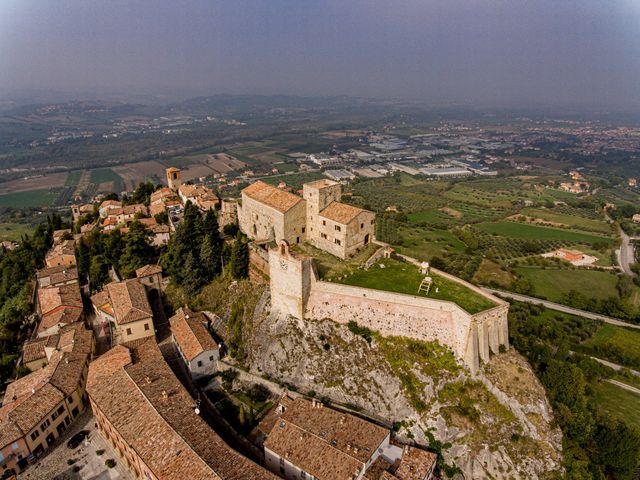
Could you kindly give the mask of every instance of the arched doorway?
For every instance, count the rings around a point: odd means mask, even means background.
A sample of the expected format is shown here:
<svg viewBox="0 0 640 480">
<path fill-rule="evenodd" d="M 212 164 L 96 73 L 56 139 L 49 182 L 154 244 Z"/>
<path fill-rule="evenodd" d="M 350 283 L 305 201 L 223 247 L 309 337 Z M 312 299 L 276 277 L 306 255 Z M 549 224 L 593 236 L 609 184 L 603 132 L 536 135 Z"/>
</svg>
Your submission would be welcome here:
<svg viewBox="0 0 640 480">
<path fill-rule="evenodd" d="M 369 243 L 370 239 L 370 234 L 366 234 L 364 238 L 364 244 L 367 245 Z"/>
</svg>

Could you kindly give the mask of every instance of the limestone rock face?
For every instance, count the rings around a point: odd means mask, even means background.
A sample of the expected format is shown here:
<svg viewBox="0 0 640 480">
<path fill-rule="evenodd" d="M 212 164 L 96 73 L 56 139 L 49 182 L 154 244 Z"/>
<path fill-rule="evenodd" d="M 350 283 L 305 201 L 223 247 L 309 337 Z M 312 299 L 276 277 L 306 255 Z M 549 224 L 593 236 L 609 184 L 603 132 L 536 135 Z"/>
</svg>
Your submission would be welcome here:
<svg viewBox="0 0 640 480">
<path fill-rule="evenodd" d="M 425 446 L 440 447 L 450 474 L 456 478 L 477 479 L 552 479 L 562 469 L 561 431 L 551 426 L 552 412 L 544 391 L 525 359 L 511 349 L 506 353 L 494 355 L 474 378 L 443 346 L 394 337 L 384 337 L 374 334 L 370 339 L 330 320 L 312 321 L 268 313 L 268 304 L 264 311 L 256 311 L 252 327 L 247 365 L 252 372 L 296 387 L 301 393 L 310 394 L 356 408 L 371 416 L 397 423 L 399 438 Z"/>
</svg>

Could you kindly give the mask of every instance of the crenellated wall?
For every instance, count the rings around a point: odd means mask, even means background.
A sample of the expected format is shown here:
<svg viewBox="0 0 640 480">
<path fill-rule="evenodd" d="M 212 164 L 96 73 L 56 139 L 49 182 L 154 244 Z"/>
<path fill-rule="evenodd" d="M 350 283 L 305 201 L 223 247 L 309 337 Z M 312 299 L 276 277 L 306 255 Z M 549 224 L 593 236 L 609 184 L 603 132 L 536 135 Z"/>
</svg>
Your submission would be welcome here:
<svg viewBox="0 0 640 480">
<path fill-rule="evenodd" d="M 318 280 L 310 258 L 291 254 L 286 243 L 282 242 L 278 247 L 269 251 L 269 264 L 271 283 L 271 300 L 273 309 L 296 317 L 319 320 L 327 318 L 342 324 L 352 321 L 377 331 L 386 336 L 403 336 L 425 341 L 436 341 L 451 348 L 454 354 L 474 373 L 479 368 L 480 360 L 488 362 L 490 352 L 498 353 L 500 344 L 508 348 L 508 326 L 507 321 L 508 303 L 487 294 L 480 289 L 450 275 L 444 274 L 449 278 L 465 284 L 495 302 L 498 306 L 474 315 L 469 314 L 455 303 L 411 295 L 352 286 Z"/>
</svg>

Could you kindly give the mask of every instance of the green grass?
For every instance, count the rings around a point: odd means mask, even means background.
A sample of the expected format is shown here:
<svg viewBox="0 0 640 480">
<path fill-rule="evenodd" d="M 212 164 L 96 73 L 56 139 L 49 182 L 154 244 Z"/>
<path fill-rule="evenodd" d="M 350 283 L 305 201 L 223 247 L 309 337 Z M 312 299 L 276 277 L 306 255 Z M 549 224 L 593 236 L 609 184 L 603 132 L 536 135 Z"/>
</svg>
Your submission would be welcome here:
<svg viewBox="0 0 640 480">
<path fill-rule="evenodd" d="M 90 182 L 98 184 L 103 183 L 109 182 L 113 182 L 113 190 L 117 193 L 121 192 L 124 187 L 122 178 L 116 173 L 112 170 L 108 168 L 103 169 L 95 169 L 91 171 Z"/>
<path fill-rule="evenodd" d="M 53 205 L 58 196 L 59 192 L 48 189 L 38 189 L 29 191 L 9 193 L 11 194 L 0 195 L 0 206 L 5 206 L 19 208 L 41 207 Z"/>
<path fill-rule="evenodd" d="M 288 163 L 282 163 L 274 165 L 275 169 L 276 167 L 280 173 L 294 172 L 298 171 L 298 167 L 296 164 Z"/>
<path fill-rule="evenodd" d="M 523 209 L 520 213 L 531 217 L 538 218 L 551 222 L 564 224 L 577 229 L 591 231 L 606 234 L 611 234 L 611 228 L 604 220 L 598 220 L 577 215 L 570 215 L 565 213 L 561 213 L 552 209 Z"/>
<path fill-rule="evenodd" d="M 519 239 L 562 240 L 579 243 L 592 244 L 599 242 L 605 242 L 609 244 L 613 242 L 613 238 L 594 235 L 567 230 L 532 225 L 508 221 L 498 221 L 498 222 L 478 224 L 476 227 L 488 233 Z"/>
<path fill-rule="evenodd" d="M 472 314 L 494 307 L 494 303 L 485 297 L 476 293 L 467 287 L 463 285 L 432 273 L 433 284 L 428 296 L 423 293 L 418 294 L 418 288 L 424 276 L 419 271 L 416 266 L 393 259 L 384 259 L 375 264 L 367 271 L 360 269 L 338 281 L 344 284 L 374 289 L 419 296 L 425 296 L 432 299 L 450 301 L 455 303 L 468 312 Z"/>
<path fill-rule="evenodd" d="M 422 260 L 428 261 L 434 256 L 439 256 L 445 253 L 450 253 L 454 252 L 459 253 L 464 252 L 466 246 L 451 232 L 444 230 L 400 226 L 398 229 L 398 236 L 401 240 L 393 245 L 401 253 Z"/>
<path fill-rule="evenodd" d="M 74 171 L 69 173 L 65 181 L 65 187 L 72 187 L 77 185 L 82 175 L 82 171 Z"/>
<path fill-rule="evenodd" d="M 0 223 L 0 240 L 6 240 L 19 241 L 24 234 L 31 234 L 34 226 L 26 224 L 18 223 Z"/>
<path fill-rule="evenodd" d="M 636 428 L 640 428 L 640 395 L 634 393 L 612 384 L 606 382 L 602 382 L 594 386 L 593 391 L 593 399 L 600 408 L 614 417 Z"/>
<path fill-rule="evenodd" d="M 559 302 L 564 294 L 572 290 L 576 290 L 598 299 L 603 299 L 618 295 L 616 287 L 617 279 L 615 275 L 605 272 L 590 270 L 558 270 L 520 267 L 516 267 L 515 270 L 518 275 L 529 280 L 533 286 L 535 296 L 545 296 L 549 301 Z"/>
<path fill-rule="evenodd" d="M 579 345 L 577 349 L 581 352 L 600 358 L 624 365 L 637 370 L 640 363 L 640 331 L 633 330 L 608 324 L 604 324 L 597 330 L 593 336 Z"/>
<path fill-rule="evenodd" d="M 445 213 L 438 210 L 428 210 L 426 211 L 421 211 L 412 213 L 407 216 L 409 221 L 417 223 L 436 224 L 452 224 L 457 223 L 457 220 L 453 217 Z"/>
</svg>

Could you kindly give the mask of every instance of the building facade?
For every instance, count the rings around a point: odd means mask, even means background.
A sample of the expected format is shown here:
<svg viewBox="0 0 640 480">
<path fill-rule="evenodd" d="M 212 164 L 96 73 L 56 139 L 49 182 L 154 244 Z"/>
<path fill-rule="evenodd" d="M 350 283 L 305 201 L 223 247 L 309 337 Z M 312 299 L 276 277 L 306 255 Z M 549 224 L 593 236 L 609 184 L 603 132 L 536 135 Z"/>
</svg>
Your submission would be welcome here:
<svg viewBox="0 0 640 480">
<path fill-rule="evenodd" d="M 187 307 L 182 307 L 176 311 L 175 315 L 169 319 L 171 329 L 172 339 L 180 356 L 194 379 L 213 374 L 217 369 L 217 361 L 219 357 L 219 351 L 218 346 L 207 329 L 208 318 L 201 312 L 193 312 Z"/>
</svg>

